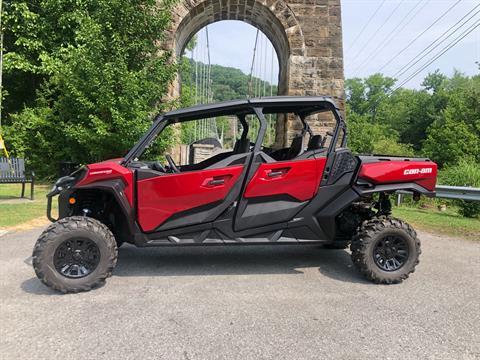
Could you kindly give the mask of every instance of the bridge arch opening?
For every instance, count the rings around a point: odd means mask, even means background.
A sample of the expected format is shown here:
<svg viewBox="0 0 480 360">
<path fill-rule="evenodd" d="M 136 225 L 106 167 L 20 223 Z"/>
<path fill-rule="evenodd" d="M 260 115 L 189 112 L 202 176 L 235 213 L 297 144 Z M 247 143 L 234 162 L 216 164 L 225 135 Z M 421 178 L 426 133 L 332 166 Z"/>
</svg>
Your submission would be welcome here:
<svg viewBox="0 0 480 360">
<path fill-rule="evenodd" d="M 279 68 L 279 56 L 274 47 L 265 34 L 258 29 L 244 22 L 228 20 L 213 23 L 204 27 L 191 37 L 177 57 L 182 58 L 183 64 L 180 71 L 179 91 L 183 96 L 183 90 L 188 86 L 193 103 L 206 103 L 250 97 L 270 96 L 279 94 L 278 87 L 281 78 Z M 205 92 L 209 92 L 209 96 L 205 96 Z M 198 96 L 199 91 L 202 95 Z"/>
<path fill-rule="evenodd" d="M 278 95 L 285 95 L 289 93 L 289 67 L 291 54 L 303 55 L 304 49 L 303 35 L 294 15 L 284 1 L 271 2 L 252 0 L 241 1 L 237 0 L 193 0 L 183 2 L 177 7 L 174 18 L 174 26 L 172 30 L 173 50 L 175 55 L 178 59 L 184 52 L 185 48 L 193 36 L 204 27 L 215 22 L 226 20 L 235 20 L 242 21 L 255 27 L 264 33 L 273 46 L 277 55 L 279 67 L 278 82 Z M 180 90 L 177 85 L 174 95 L 178 95 Z"/>
<path fill-rule="evenodd" d="M 170 28 L 160 43 L 162 50 L 166 50 L 176 58 L 180 57 L 192 36 L 205 26 L 223 20 L 239 20 L 258 28 L 266 35 L 274 47 L 279 58 L 278 95 L 325 95 L 334 97 L 342 110 L 344 93 L 342 36 L 341 25 L 341 0 L 319 0 L 306 2 L 294 0 L 180 0 L 173 9 Z M 283 134 L 283 142 L 287 143 L 292 134 L 293 125 L 289 117 L 277 122 L 279 134 Z M 179 77 L 171 85 L 169 93 L 170 97 L 177 98 L 180 94 L 180 81 Z"/>
</svg>

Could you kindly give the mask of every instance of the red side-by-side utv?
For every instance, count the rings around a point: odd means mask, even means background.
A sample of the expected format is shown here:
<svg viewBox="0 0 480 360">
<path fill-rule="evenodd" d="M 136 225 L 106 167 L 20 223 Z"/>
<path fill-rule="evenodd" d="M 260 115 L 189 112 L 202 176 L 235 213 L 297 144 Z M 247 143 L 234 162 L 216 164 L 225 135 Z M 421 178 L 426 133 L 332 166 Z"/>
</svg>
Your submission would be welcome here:
<svg viewBox="0 0 480 360">
<path fill-rule="evenodd" d="M 70 175 L 59 179 L 48 196 L 47 214 L 52 223 L 37 240 L 33 253 L 33 265 L 38 278 L 47 285 L 61 292 L 85 291 L 101 284 L 111 275 L 117 261 L 117 249 L 125 242 L 140 247 L 169 246 L 319 244 L 332 248 L 345 248 L 350 245 L 352 261 L 367 278 L 377 283 L 387 284 L 400 282 L 412 273 L 419 261 L 420 242 L 411 226 L 391 216 L 391 204 L 389 196 L 399 190 L 411 191 L 415 199 L 421 195 L 434 196 L 438 166 L 428 159 L 396 157 L 383 155 L 355 156 L 346 148 L 347 130 L 339 110 L 331 99 L 326 97 L 271 97 L 202 105 L 158 115 L 148 131 L 124 158 L 111 160 L 82 167 Z M 167 127 L 179 123 L 219 117 L 235 118 L 241 130 L 231 150 L 220 152 L 200 162 L 177 165 L 169 154 L 165 155 L 166 164 L 154 153 L 156 141 Z M 302 125 L 289 147 L 277 149 L 264 145 L 269 120 L 282 117 L 273 114 L 288 114 L 298 120 Z M 337 124 L 323 135 L 313 132 L 307 119 L 330 114 Z M 59 219 L 51 218 L 52 199 L 58 195 Z"/>
</svg>

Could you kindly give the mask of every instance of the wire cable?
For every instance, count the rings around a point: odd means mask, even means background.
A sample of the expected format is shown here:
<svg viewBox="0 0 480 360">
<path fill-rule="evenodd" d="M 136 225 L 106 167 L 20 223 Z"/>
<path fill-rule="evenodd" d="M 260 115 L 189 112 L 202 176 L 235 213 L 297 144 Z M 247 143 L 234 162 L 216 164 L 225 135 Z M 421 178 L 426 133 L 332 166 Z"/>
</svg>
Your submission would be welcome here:
<svg viewBox="0 0 480 360">
<path fill-rule="evenodd" d="M 256 34 L 254 46 L 250 71 L 249 77 L 248 92 L 248 97 L 251 98 L 252 96 L 252 80 L 254 68 L 256 51 L 257 50 L 257 46 L 259 33 L 259 29 L 257 29 Z"/>
<path fill-rule="evenodd" d="M 401 33 L 401 32 L 407 25 L 411 23 L 416 16 L 423 10 L 430 0 L 423 1 L 423 6 L 419 7 L 422 3 L 423 0 L 420 0 L 410 10 L 400 21 L 390 32 L 377 46 L 370 54 L 353 72 L 356 73 L 375 56 L 384 51 L 388 43 Z M 414 14 L 410 19 L 408 19 L 413 12 Z M 417 10 L 415 13 L 413 11 Z"/>
<path fill-rule="evenodd" d="M 397 6 L 393 9 L 382 24 L 375 30 L 370 38 L 361 46 L 359 51 L 357 53 L 353 58 L 353 59 L 357 59 L 361 53 L 365 50 L 366 45 L 370 43 L 380 32 L 383 28 L 388 22 L 402 4 L 404 0 L 400 0 L 400 1 Z"/>
<path fill-rule="evenodd" d="M 383 6 L 385 4 L 386 0 L 383 0 L 370 17 L 364 25 L 353 41 L 350 44 L 346 52 L 349 52 L 352 48 L 356 42 L 363 34 L 366 29 L 371 22 Z"/>
<path fill-rule="evenodd" d="M 473 9 L 458 21 L 451 27 L 439 36 L 431 43 L 412 59 L 394 74 L 394 77 L 400 77 L 412 67 L 423 59 L 447 40 L 459 30 L 463 27 L 474 17 L 480 12 L 480 10 L 478 10 L 466 20 L 457 28 L 449 34 L 448 33 L 453 29 L 467 16 L 473 11 L 480 6 L 480 4 Z M 447 34 L 448 34 L 444 39 L 443 37 Z M 438 42 L 437 46 L 434 44 Z M 431 49 L 428 51 L 426 50 Z"/>
<path fill-rule="evenodd" d="M 398 52 L 391 58 L 381 67 L 379 71 L 381 72 L 384 68 L 391 64 L 393 61 L 397 59 L 399 55 L 400 55 L 409 48 L 420 38 L 434 26 L 440 21 L 451 11 L 463 0 L 457 0 L 457 2 L 455 3 L 450 7 L 443 13 L 431 24 L 424 30 L 419 34 L 403 48 Z"/>
<path fill-rule="evenodd" d="M 410 81 L 421 72 L 425 69 L 432 64 L 447 52 L 455 46 L 462 40 L 477 28 L 480 26 L 480 19 L 468 28 L 461 34 L 446 46 L 436 55 L 418 69 L 404 80 L 400 84 L 396 86 L 392 92 L 397 90 Z"/>
</svg>

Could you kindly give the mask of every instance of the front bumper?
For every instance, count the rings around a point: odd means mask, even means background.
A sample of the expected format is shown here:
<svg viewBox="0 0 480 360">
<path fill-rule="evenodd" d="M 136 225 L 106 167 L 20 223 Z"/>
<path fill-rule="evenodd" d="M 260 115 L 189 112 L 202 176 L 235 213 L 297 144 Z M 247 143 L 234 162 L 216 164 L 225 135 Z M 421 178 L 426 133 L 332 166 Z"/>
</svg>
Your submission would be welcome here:
<svg viewBox="0 0 480 360">
<path fill-rule="evenodd" d="M 47 217 L 50 221 L 55 222 L 59 219 L 64 212 L 61 206 L 65 206 L 67 203 L 67 197 L 73 190 L 72 188 L 85 176 L 87 172 L 85 166 L 77 170 L 69 176 L 62 177 L 58 179 L 50 192 L 46 195 L 47 199 L 47 209 L 46 213 Z M 56 220 L 52 215 L 52 202 L 53 198 L 59 194 L 59 216 Z"/>
<path fill-rule="evenodd" d="M 58 219 L 59 218 L 55 219 L 51 214 L 52 210 L 52 199 L 60 193 L 52 190 L 52 191 L 46 195 L 47 197 L 47 204 L 46 215 L 48 219 L 52 222 L 56 222 Z"/>
</svg>

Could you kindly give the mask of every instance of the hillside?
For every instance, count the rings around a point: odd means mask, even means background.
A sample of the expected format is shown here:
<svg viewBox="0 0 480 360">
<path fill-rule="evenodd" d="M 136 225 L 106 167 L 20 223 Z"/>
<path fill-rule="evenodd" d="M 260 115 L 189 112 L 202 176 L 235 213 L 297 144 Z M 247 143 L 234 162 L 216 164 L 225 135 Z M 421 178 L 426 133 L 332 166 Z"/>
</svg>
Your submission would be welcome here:
<svg viewBox="0 0 480 360">
<path fill-rule="evenodd" d="M 249 76 L 238 69 L 219 65 L 211 65 L 211 86 L 213 98 L 213 102 L 224 101 L 248 97 L 249 80 Z M 195 64 L 197 67 L 197 81 L 201 80 L 202 68 L 206 68 L 206 65 L 200 62 L 196 63 L 190 59 L 185 60 L 182 72 L 182 87 L 187 86 L 194 90 L 195 84 Z M 276 95 L 278 86 L 274 85 L 270 90 L 270 83 L 254 77 L 252 79 L 252 88 L 257 87 L 257 94 L 263 94 L 265 89 L 265 93 L 268 97 L 271 92 Z"/>
</svg>

